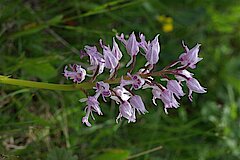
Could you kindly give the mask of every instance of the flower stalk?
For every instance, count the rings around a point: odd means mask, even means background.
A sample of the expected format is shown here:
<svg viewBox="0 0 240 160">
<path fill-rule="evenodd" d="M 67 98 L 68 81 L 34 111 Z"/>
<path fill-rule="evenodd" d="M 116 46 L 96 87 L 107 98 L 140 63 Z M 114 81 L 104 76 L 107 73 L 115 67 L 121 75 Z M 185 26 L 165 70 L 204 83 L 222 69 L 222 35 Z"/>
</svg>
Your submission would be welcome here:
<svg viewBox="0 0 240 160">
<path fill-rule="evenodd" d="M 96 83 L 87 82 L 79 84 L 57 84 L 41 82 L 37 82 L 26 80 L 22 80 L 18 79 L 10 78 L 7 76 L 0 76 L 0 84 L 6 84 L 19 86 L 26 87 L 42 89 L 55 90 L 66 91 L 70 91 L 81 90 L 86 89 L 84 90 L 91 89 L 95 84 Z"/>
<path fill-rule="evenodd" d="M 67 91 L 86 90 L 91 89 L 97 84 L 94 82 L 84 82 L 80 84 L 58 84 L 42 82 L 38 82 L 27 80 L 23 80 L 19 79 L 11 78 L 8 76 L 4 76 L 0 75 L 0 84 L 5 84 L 18 86 L 25 87 L 34 88 L 52 90 Z M 116 79 L 111 79 L 103 81 L 109 84 L 118 84 L 121 80 L 121 78 L 114 78 Z M 157 71 L 159 72 L 151 73 L 151 76 L 159 76 L 163 74 L 161 71 Z M 129 80 L 131 78 L 127 76 L 124 76 L 124 80 L 125 79 Z M 141 77 L 145 78 L 146 77 L 150 75 L 142 75 Z"/>
<path fill-rule="evenodd" d="M 4 76 L 0 75 L 0 84 L 16 85 L 17 86 L 27 87 L 34 88 L 51 90 L 68 91 L 85 90 L 91 89 L 97 84 L 94 82 L 84 82 L 80 84 L 58 84 L 42 82 L 37 82 L 28 80 L 24 80 L 11 78 L 8 76 Z M 115 84 L 119 83 L 121 79 L 119 78 L 115 78 L 117 79 L 106 80 L 105 82 L 109 83 L 110 84 Z M 127 77 L 125 77 L 125 79 L 130 79 Z"/>
</svg>

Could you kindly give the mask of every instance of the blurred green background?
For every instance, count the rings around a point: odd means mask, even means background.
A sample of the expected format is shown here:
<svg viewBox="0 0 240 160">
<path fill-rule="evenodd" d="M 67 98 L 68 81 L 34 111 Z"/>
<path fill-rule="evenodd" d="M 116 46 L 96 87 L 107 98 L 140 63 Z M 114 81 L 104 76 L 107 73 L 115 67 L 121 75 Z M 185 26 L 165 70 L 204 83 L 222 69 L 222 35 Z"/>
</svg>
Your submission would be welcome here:
<svg viewBox="0 0 240 160">
<path fill-rule="evenodd" d="M 37 81 L 56 83 L 72 83 L 62 76 L 64 65 L 72 63 L 84 63 L 76 53 L 87 44 L 97 44 L 100 37 L 109 44 L 116 32 L 125 34 L 143 32 L 147 39 L 152 39 L 156 34 L 160 33 L 161 51 L 160 61 L 156 68 L 160 69 L 174 60 L 182 53 L 181 40 L 185 40 L 186 44 L 192 47 L 197 43 L 202 43 L 200 57 L 204 58 L 193 72 L 202 85 L 208 89 L 207 94 L 194 94 L 193 103 L 189 103 L 187 96 L 181 99 L 181 108 L 169 110 L 169 115 L 165 115 L 162 104 L 159 100 L 157 108 L 151 102 L 151 90 L 136 92 L 142 95 L 149 113 L 137 117 L 137 122 L 128 124 L 125 119 L 116 125 L 115 120 L 118 113 L 118 107 L 112 102 L 100 103 L 105 116 L 95 116 L 93 127 L 89 128 L 81 123 L 81 119 L 84 114 L 84 104 L 77 101 L 84 96 L 78 91 L 68 92 L 54 91 L 26 88 L 0 84 L 0 159 L 22 159 L 73 160 L 81 159 L 92 160 L 122 160 L 126 159 L 143 160 L 172 160 L 176 159 L 185 160 L 191 159 L 208 160 L 235 160 L 240 159 L 240 56 L 240 0 L 180 0 L 118 0 L 112 1 L 74 0 L 70 1 L 58 0 L 0 0 L 0 75 L 10 75 L 14 78 Z M 137 66 L 142 66 L 145 62 L 144 57 L 139 56 Z M 129 56 L 125 55 L 124 64 L 129 60 Z"/>
</svg>

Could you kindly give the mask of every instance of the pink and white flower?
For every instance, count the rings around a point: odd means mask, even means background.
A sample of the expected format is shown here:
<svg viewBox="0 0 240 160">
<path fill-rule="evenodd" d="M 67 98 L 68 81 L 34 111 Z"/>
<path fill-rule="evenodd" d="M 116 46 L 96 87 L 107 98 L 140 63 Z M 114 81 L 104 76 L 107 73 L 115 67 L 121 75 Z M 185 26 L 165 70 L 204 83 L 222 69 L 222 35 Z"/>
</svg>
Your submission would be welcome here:
<svg viewBox="0 0 240 160">
<path fill-rule="evenodd" d="M 133 63 L 133 57 L 137 55 L 139 51 L 139 46 L 135 36 L 134 32 L 132 32 L 128 40 L 125 40 L 123 32 L 120 36 L 116 35 L 116 38 L 122 42 L 125 46 L 128 54 L 129 54 L 131 58 L 129 62 L 127 63 L 126 67 L 131 66 L 129 65 Z"/>
<path fill-rule="evenodd" d="M 179 59 L 182 65 L 186 66 L 187 64 L 190 68 L 194 69 L 195 68 L 197 63 L 203 59 L 204 58 L 199 58 L 198 55 L 200 48 L 201 44 L 198 44 L 190 50 L 188 48 L 184 43 L 183 41 L 182 44 L 185 50 L 185 53 L 182 53 L 179 57 Z"/>
</svg>

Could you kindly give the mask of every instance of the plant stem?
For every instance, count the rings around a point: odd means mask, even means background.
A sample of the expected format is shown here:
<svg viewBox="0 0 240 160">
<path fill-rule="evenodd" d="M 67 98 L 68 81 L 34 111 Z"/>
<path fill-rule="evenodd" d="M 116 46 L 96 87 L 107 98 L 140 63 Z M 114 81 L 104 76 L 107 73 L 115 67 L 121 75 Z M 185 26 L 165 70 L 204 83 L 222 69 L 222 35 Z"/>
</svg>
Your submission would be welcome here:
<svg viewBox="0 0 240 160">
<path fill-rule="evenodd" d="M 18 79 L 10 78 L 7 76 L 1 76 L 0 74 L 0 84 L 4 84 L 15 85 L 25 87 L 35 88 L 52 90 L 69 91 L 80 90 L 84 91 L 85 90 L 91 89 L 95 86 L 95 82 L 84 82 L 80 84 L 57 84 L 42 82 L 38 82 L 26 80 L 22 80 Z M 164 73 L 161 71 L 159 71 L 154 73 L 148 74 L 144 74 L 140 76 L 143 78 L 145 78 L 149 76 L 160 76 Z M 105 82 L 111 84 L 116 84 L 120 82 L 121 80 L 121 78 L 115 78 L 117 79 L 112 79 L 104 81 Z M 130 77 L 126 76 L 122 77 L 126 80 L 131 78 Z"/>
<path fill-rule="evenodd" d="M 37 82 L 25 80 L 16 79 L 12 78 L 10 78 L 7 76 L 1 76 L 0 74 L 0 84 L 5 84 L 21 86 L 25 87 L 36 88 L 42 89 L 55 90 L 68 91 L 81 90 L 85 90 L 92 89 L 95 85 L 95 83 L 93 82 L 84 82 L 80 84 L 57 84 L 42 82 Z M 121 78 L 116 78 L 118 79 L 104 81 L 110 84 L 112 84 L 119 83 L 120 79 Z M 126 79 L 128 79 L 127 77 Z"/>
<path fill-rule="evenodd" d="M 33 88 L 46 89 L 53 90 L 70 91 L 86 89 L 89 89 L 93 87 L 94 85 L 93 83 L 89 83 L 73 84 L 68 84 L 70 85 L 64 84 L 57 84 L 41 82 L 37 82 L 25 80 L 22 80 L 10 78 L 6 76 L 0 76 L 0 84 L 7 84 L 21 86 Z"/>
</svg>

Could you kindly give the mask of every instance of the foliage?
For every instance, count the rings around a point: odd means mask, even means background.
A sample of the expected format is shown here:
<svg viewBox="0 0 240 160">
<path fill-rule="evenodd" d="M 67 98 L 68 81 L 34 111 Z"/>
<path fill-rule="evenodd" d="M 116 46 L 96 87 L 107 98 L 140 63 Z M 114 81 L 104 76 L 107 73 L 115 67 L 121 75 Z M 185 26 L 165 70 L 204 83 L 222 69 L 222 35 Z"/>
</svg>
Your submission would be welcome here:
<svg viewBox="0 0 240 160">
<path fill-rule="evenodd" d="M 47 156 L 47 160 L 77 160 L 77 156 L 72 156 L 71 152 L 68 151 L 63 148 L 56 148 L 52 150 L 51 150 Z"/>
</svg>

